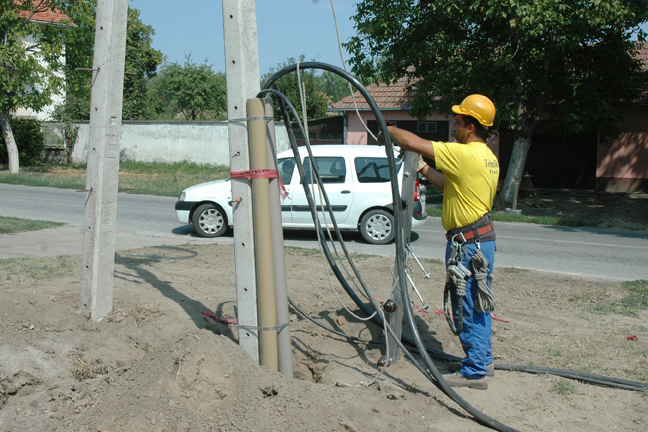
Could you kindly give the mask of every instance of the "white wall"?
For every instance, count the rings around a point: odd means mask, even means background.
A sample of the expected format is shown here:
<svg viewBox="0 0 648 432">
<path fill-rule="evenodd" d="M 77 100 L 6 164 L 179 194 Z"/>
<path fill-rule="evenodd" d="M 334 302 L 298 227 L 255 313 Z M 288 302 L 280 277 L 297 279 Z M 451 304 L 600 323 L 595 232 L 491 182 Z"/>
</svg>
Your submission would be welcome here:
<svg viewBox="0 0 648 432">
<path fill-rule="evenodd" d="M 222 165 L 229 166 L 229 153 L 228 124 L 224 122 L 166 122 L 150 121 L 146 122 L 130 121 L 125 121 L 122 126 L 122 135 L 120 151 L 120 159 L 147 162 L 174 162 L 187 161 L 201 164 Z M 89 123 L 83 123 L 79 125 L 78 136 L 73 148 L 72 159 L 73 163 L 86 163 L 87 159 L 89 135 Z M 283 124 L 276 124 L 275 129 L 278 151 L 290 149 L 287 133 Z"/>
</svg>

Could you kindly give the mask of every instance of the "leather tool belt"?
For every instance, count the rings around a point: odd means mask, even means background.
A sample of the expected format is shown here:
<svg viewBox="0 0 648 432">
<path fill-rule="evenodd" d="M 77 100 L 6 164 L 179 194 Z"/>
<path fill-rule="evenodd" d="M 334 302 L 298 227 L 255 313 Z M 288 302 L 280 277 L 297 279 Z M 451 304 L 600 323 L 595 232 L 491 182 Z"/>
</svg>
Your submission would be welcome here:
<svg viewBox="0 0 648 432">
<path fill-rule="evenodd" d="M 446 238 L 448 241 L 452 240 L 452 237 L 459 234 L 463 234 L 463 238 L 459 235 L 454 240 L 463 243 L 473 243 L 477 240 L 482 241 L 490 241 L 495 240 L 495 234 L 494 227 L 490 213 L 486 213 L 485 215 L 476 221 L 463 227 L 457 228 L 446 232 Z"/>
</svg>

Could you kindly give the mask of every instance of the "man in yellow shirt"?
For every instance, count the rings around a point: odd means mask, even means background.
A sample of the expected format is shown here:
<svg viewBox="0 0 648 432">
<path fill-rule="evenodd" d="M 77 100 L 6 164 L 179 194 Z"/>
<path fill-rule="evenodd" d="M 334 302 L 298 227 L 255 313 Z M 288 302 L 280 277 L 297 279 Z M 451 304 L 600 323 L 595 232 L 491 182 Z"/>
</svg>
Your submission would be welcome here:
<svg viewBox="0 0 648 432">
<path fill-rule="evenodd" d="M 491 338 L 491 311 L 480 312 L 475 308 L 478 291 L 478 284 L 471 259 L 478 249 L 487 261 L 489 273 L 492 273 L 496 248 L 494 231 L 490 214 L 499 176 L 498 160 L 486 145 L 487 128 L 493 125 L 495 110 L 493 103 L 484 95 L 469 95 L 460 105 L 456 105 L 451 109 L 458 115 L 454 124 L 456 143 L 436 142 L 423 139 L 412 133 L 392 126 L 387 127 L 392 141 L 402 149 L 417 153 L 434 161 L 436 169 L 429 166 L 420 157 L 418 170 L 437 188 L 443 191 L 442 225 L 447 231 L 446 264 L 451 257 L 453 241 L 461 244 L 463 255 L 460 263 L 471 272 L 465 279 L 466 295 L 459 298 L 454 290 L 451 294 L 455 326 L 459 315 L 458 302 L 463 301 L 463 327 L 459 336 L 466 356 L 461 363 L 451 363 L 448 368 L 456 374 L 444 376 L 450 386 L 486 389 L 488 385 L 485 377 L 494 375 Z"/>
</svg>

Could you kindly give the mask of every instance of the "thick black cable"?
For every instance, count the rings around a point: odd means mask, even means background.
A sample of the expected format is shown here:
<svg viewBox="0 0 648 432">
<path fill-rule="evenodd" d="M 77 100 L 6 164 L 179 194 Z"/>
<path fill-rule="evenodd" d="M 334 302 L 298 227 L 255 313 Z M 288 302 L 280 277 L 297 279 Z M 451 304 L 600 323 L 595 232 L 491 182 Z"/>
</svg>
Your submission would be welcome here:
<svg viewBox="0 0 648 432">
<path fill-rule="evenodd" d="M 323 324 L 308 314 L 304 311 L 288 296 L 288 301 L 294 309 L 304 317 L 313 323 L 322 328 L 338 336 L 351 340 L 364 343 L 370 344 L 385 345 L 385 342 L 381 340 L 370 340 L 350 335 Z"/>
<path fill-rule="evenodd" d="M 632 381 L 580 372 L 551 368 L 541 368 L 523 365 L 503 365 L 495 364 L 495 369 L 524 371 L 531 373 L 547 373 L 559 376 L 570 377 L 581 381 L 613 387 L 642 390 L 647 388 L 648 384 Z M 318 62 L 303 62 L 299 64 L 299 69 L 322 69 L 336 74 L 344 78 L 358 90 L 370 106 L 385 137 L 385 141 L 391 145 L 382 114 L 376 105 L 373 99 L 359 81 L 343 70 L 335 66 Z M 297 65 L 291 65 L 277 72 L 264 83 L 264 89 L 270 88 L 282 75 L 297 71 Z M 432 356 L 440 360 L 449 361 L 458 361 L 462 359 L 445 353 L 426 346 L 426 351 Z M 371 312 L 364 303 L 358 301 L 358 296 L 354 294 L 350 296 L 362 310 L 370 316 Z M 293 107 L 293 113 L 304 137 L 308 137 L 299 121 L 299 117 Z M 403 339 L 409 346 L 415 346 L 414 340 L 403 335 Z M 383 324 L 381 317 L 375 317 L 373 321 L 382 328 Z M 351 289 L 344 280 L 339 281 L 348 293 Z M 286 123 L 289 135 L 294 137 L 290 123 Z M 286 98 L 287 104 L 291 104 Z"/>
<path fill-rule="evenodd" d="M 343 71 L 330 65 L 326 65 L 329 70 L 351 80 L 365 98 L 371 107 L 384 132 L 386 151 L 389 163 L 394 209 L 395 223 L 397 227 L 395 240 L 397 247 L 396 253 L 397 269 L 399 273 L 399 281 L 406 284 L 401 289 L 404 302 L 403 304 L 416 345 L 434 379 L 433 383 L 465 410 L 475 417 L 479 422 L 492 428 L 504 432 L 512 432 L 516 430 L 496 421 L 475 408 L 457 394 L 445 381 L 440 373 L 433 364 L 426 350 L 421 341 L 413 319 L 404 272 L 404 244 L 401 231 L 403 210 L 400 205 L 400 195 L 397 188 L 396 167 L 393 149 L 384 119 L 373 99 L 359 82 Z M 281 95 L 279 104 L 288 131 L 301 180 L 306 179 L 305 172 L 294 137 L 285 102 L 293 109 L 293 114 L 297 114 L 288 99 Z M 320 242 L 330 264 L 338 279 L 348 293 L 361 308 L 366 309 L 364 305 L 350 288 L 333 262 L 326 242 Z M 273 84 L 281 75 L 297 71 L 297 64 L 283 69 L 271 77 L 264 85 L 264 90 L 259 93 L 259 97 L 268 92 L 275 94 L 280 93 L 267 87 Z M 318 217 L 308 182 L 304 181 L 303 186 L 315 225 L 321 232 L 322 230 L 318 223 Z M 306 146 L 310 152 L 307 132 L 299 120 L 299 115 L 294 116 L 305 138 Z M 301 68 L 319 68 L 319 62 L 300 63 Z M 368 297 L 375 311 L 379 310 L 379 306 L 369 293 Z M 325 190 L 321 187 L 322 194 L 326 196 Z M 429 373 L 425 373 L 426 377 L 431 378 Z M 315 164 L 312 171 L 316 170 Z"/>
<path fill-rule="evenodd" d="M 280 107 L 286 126 L 289 131 L 289 137 L 294 156 L 299 162 L 296 161 L 300 175 L 306 195 L 310 195 L 310 189 L 306 184 L 305 173 L 303 169 L 299 171 L 299 165 L 301 165 L 301 160 L 287 112 L 284 112 L 285 104 L 289 107 L 297 120 L 299 127 L 306 144 L 306 150 L 311 161 L 315 161 L 310 147 L 309 137 L 298 117 L 295 109 L 291 102 L 282 94 L 275 89 L 264 89 L 258 94 L 263 96 L 267 92 L 271 93 L 278 97 Z M 315 179 L 323 197 L 326 205 L 325 207 L 331 219 L 332 225 L 338 239 L 343 238 L 339 228 L 327 194 L 326 193 L 316 164 L 312 163 L 311 173 L 315 175 Z M 351 258 L 345 242 L 341 239 L 340 244 L 347 260 L 364 291 L 367 298 L 371 298 L 371 295 L 363 279 L 354 262 Z M 320 225 L 317 216 L 317 211 L 315 206 L 315 212 L 311 207 L 311 213 L 315 226 Z"/>
<path fill-rule="evenodd" d="M 441 379 L 436 378 L 435 384 L 449 396 L 481 422 L 488 426 L 501 430 L 512 431 L 513 429 L 494 420 L 473 408 L 460 398 L 441 376 L 429 357 L 428 353 L 441 360 L 457 361 L 461 359 L 433 349 L 422 344 L 414 323 L 411 309 L 407 307 L 407 318 L 414 335 L 414 341 L 402 335 L 403 340 L 416 346 L 426 362 L 431 371 L 436 372 Z M 396 173 L 392 147 L 383 117 L 371 97 L 357 80 L 344 71 L 334 66 L 316 62 L 303 62 L 299 67 L 303 69 L 315 68 L 327 70 L 337 74 L 346 79 L 358 89 L 370 106 L 386 139 L 386 147 L 392 179 L 392 193 L 395 203 L 399 201 L 399 192 L 395 188 L 398 183 L 394 177 Z M 537 368 L 521 365 L 495 365 L 496 369 L 527 371 L 531 373 L 549 373 L 601 385 L 638 390 L 647 388 L 648 386 L 641 383 L 551 368 Z M 334 262 L 325 240 L 322 248 L 337 278 L 347 293 L 358 306 L 370 316 L 371 312 L 350 287 Z M 277 91 L 269 89 L 282 75 L 297 71 L 297 64 L 283 69 L 268 79 L 264 85 L 264 89 L 260 94 L 271 92 L 284 98 L 287 103 L 291 108 L 304 137 L 308 136 L 303 127 L 296 112 L 288 100 Z M 305 178 L 305 173 L 302 165 L 287 111 L 282 100 L 280 104 L 285 123 L 300 171 L 301 178 Z M 429 380 L 433 378 L 415 360 L 402 344 L 398 341 L 399 346 Z M 309 193 L 309 189 L 305 183 L 304 187 L 314 221 L 317 221 L 316 207 Z M 397 237 L 403 222 L 399 218 L 399 206 L 394 204 L 395 217 L 398 226 Z M 406 285 L 405 289 L 401 289 L 404 298 L 402 303 L 409 305 L 409 294 Z M 324 188 L 320 187 L 327 204 L 327 210 L 333 215 Z M 382 327 L 384 323 L 380 317 L 375 316 L 373 320 Z M 402 238 L 397 240 L 397 265 L 399 260 L 398 244 L 402 242 Z M 370 301 L 375 309 L 379 307 L 369 294 Z M 310 145 L 306 139 L 306 146 L 311 158 Z M 323 239 L 323 231 L 316 222 Z M 347 254 L 347 258 L 353 267 L 353 262 Z M 337 225 L 332 217 L 334 228 L 337 229 Z M 394 330 L 386 326 L 392 335 Z M 343 249 L 346 249 L 342 240 Z M 466 405 L 458 402 L 463 401 Z"/>
</svg>

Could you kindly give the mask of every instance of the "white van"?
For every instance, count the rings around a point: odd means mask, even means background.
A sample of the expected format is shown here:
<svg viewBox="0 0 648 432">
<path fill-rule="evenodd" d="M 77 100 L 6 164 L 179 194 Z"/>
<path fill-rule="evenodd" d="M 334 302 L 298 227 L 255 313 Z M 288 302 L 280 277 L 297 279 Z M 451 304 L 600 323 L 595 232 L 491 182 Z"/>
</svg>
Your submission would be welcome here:
<svg viewBox="0 0 648 432">
<path fill-rule="evenodd" d="M 314 159 L 340 230 L 359 230 L 365 240 L 373 244 L 385 244 L 391 242 L 395 235 L 391 189 L 388 162 L 384 147 L 361 145 L 322 145 L 311 147 Z M 177 219 L 182 223 L 192 223 L 198 235 L 205 237 L 221 236 L 232 224 L 232 208 L 228 203 L 232 200 L 230 179 L 204 183 L 184 189 L 175 206 Z M 294 155 L 291 150 L 278 154 L 278 170 L 289 196 L 281 204 L 283 228 L 288 229 L 313 229 L 314 225 L 300 176 L 295 167 Z M 417 180 L 415 191 L 412 228 L 420 227 L 428 217 L 425 211 L 425 187 L 419 185 Z M 310 163 L 306 148 L 300 148 L 300 156 L 306 172 L 306 179 L 311 178 Z M 311 191 L 318 207 L 320 203 L 319 188 L 311 183 Z M 399 191 L 402 183 L 402 164 L 398 164 Z M 320 222 L 324 222 L 321 212 L 319 212 Z M 331 222 L 327 214 L 326 221 Z"/>
</svg>

